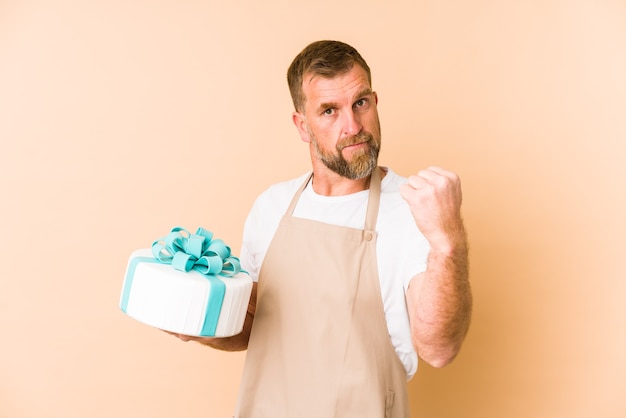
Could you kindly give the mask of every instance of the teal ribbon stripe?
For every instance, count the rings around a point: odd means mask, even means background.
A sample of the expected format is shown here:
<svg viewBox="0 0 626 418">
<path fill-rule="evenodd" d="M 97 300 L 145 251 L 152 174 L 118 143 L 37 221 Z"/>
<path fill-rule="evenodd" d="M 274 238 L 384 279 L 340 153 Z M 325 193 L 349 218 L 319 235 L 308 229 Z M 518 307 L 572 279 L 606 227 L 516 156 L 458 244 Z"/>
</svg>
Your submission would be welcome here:
<svg viewBox="0 0 626 418">
<path fill-rule="evenodd" d="M 181 227 L 174 227 L 167 236 L 158 239 L 152 243 L 152 253 L 155 258 L 143 257 L 136 257 L 130 262 L 120 304 L 122 310 L 126 312 L 128 304 L 132 282 L 137 265 L 142 262 L 171 264 L 173 268 L 183 272 L 196 271 L 203 275 L 210 283 L 210 292 L 203 324 L 200 336 L 214 336 L 216 329 L 225 293 L 226 285 L 216 276 L 231 277 L 242 271 L 239 259 L 231 254 L 231 249 L 220 239 L 213 239 L 213 233 L 201 227 L 197 229 L 196 234 L 191 234 L 185 229 Z"/>
</svg>

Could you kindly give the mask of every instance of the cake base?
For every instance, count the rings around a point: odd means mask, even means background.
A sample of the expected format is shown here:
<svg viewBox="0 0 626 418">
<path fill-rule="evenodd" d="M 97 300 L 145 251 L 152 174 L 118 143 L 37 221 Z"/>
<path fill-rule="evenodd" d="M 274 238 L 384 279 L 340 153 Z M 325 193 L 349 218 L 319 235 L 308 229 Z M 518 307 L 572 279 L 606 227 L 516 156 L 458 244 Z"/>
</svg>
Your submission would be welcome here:
<svg viewBox="0 0 626 418">
<path fill-rule="evenodd" d="M 120 309 L 133 319 L 159 329 L 175 333 L 193 336 L 224 337 L 236 335 L 242 331 L 252 290 L 252 281 L 247 273 L 239 273 L 232 277 L 206 276 L 196 271 L 184 272 L 174 269 L 171 265 L 161 263 L 154 258 L 150 249 L 143 249 L 132 252 L 127 267 L 120 302 Z"/>
</svg>

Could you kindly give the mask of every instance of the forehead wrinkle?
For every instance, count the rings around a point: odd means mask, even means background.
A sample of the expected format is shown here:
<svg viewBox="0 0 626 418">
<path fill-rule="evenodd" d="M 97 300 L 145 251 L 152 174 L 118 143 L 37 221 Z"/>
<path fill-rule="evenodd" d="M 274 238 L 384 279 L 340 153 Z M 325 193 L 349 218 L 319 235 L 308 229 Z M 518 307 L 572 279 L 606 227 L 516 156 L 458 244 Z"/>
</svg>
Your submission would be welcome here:
<svg viewBox="0 0 626 418">
<path fill-rule="evenodd" d="M 339 91 L 339 95 L 343 95 L 344 92 L 351 89 L 351 86 L 345 88 L 335 88 L 321 89 L 319 96 L 322 101 L 316 108 L 319 109 L 333 108 L 340 107 L 340 101 L 332 99 L 332 96 L 335 96 Z M 355 102 L 359 99 L 372 94 L 373 92 L 370 86 L 365 86 L 359 90 L 356 94 L 352 95 L 350 99 L 351 104 Z M 324 99 L 324 96 L 331 96 L 328 100 Z M 324 94 L 324 92 L 329 92 L 329 94 Z"/>
<path fill-rule="evenodd" d="M 369 87 L 365 87 L 357 94 L 353 97 L 352 102 L 351 104 L 355 102 L 359 99 L 361 98 L 372 94 L 372 89 Z M 317 107 L 318 110 L 324 109 L 335 108 L 339 107 L 339 103 L 335 101 L 331 100 L 332 101 L 327 101 L 320 103 Z"/>
<path fill-rule="evenodd" d="M 371 86 L 367 77 L 361 72 L 354 73 L 354 66 L 353 69 L 343 74 L 333 77 L 327 77 L 313 73 L 306 74 L 303 80 L 304 103 L 309 102 L 312 110 L 320 111 L 330 108 L 337 108 L 342 106 L 342 104 L 349 100 L 351 105 L 360 98 L 372 94 Z M 353 90 L 357 92 L 352 94 Z"/>
</svg>

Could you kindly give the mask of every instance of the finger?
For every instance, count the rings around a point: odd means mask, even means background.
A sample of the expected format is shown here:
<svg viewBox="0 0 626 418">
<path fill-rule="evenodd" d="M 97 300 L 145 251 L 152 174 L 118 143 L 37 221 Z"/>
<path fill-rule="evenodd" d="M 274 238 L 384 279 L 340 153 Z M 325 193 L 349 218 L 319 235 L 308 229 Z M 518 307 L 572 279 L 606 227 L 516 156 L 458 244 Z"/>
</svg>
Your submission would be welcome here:
<svg viewBox="0 0 626 418">
<path fill-rule="evenodd" d="M 422 170 L 420 174 L 427 182 L 437 188 L 460 189 L 460 179 L 457 174 L 439 167 L 430 167 L 426 170 Z"/>
<path fill-rule="evenodd" d="M 419 190 L 414 188 L 409 184 L 407 183 L 400 186 L 400 197 L 410 205 L 408 206 L 419 205 L 419 193 L 416 191 Z"/>
<path fill-rule="evenodd" d="M 427 185 L 440 185 L 447 182 L 448 179 L 452 183 L 459 183 L 458 175 L 452 172 L 437 166 L 432 166 L 421 170 L 415 175 L 408 177 L 408 184 L 417 189 L 422 188 Z"/>
<path fill-rule="evenodd" d="M 408 183 L 400 185 L 400 189 L 399 189 L 401 197 L 405 200 L 409 200 L 412 193 L 415 189 L 409 184 Z"/>
<path fill-rule="evenodd" d="M 179 339 L 183 341 L 188 341 L 192 339 L 194 337 L 186 335 L 173 332 L 165 330 L 162 330 L 162 331 Z"/>
<path fill-rule="evenodd" d="M 441 177 L 434 171 L 432 171 L 429 167 L 428 169 L 424 169 L 419 171 L 417 175 L 421 178 L 427 183 L 432 183 L 436 182 L 438 177 Z"/>
<path fill-rule="evenodd" d="M 436 173 L 440 175 L 443 175 L 447 177 L 451 174 L 453 174 L 451 172 L 439 166 L 430 166 L 429 165 L 428 170 Z"/>
<path fill-rule="evenodd" d="M 418 174 L 425 179 L 430 182 L 435 183 L 439 182 L 443 178 L 451 178 L 454 174 L 444 169 L 434 166 L 432 166 L 420 171 Z"/>
<path fill-rule="evenodd" d="M 408 177 L 407 182 L 412 188 L 417 189 L 424 187 L 428 182 L 428 179 L 419 172 L 417 175 L 413 175 Z"/>
<path fill-rule="evenodd" d="M 438 175 L 443 176 L 453 181 L 453 182 L 457 182 L 459 179 L 458 175 L 455 173 L 440 167 L 436 166 L 432 166 L 428 168 L 431 171 L 438 174 Z"/>
</svg>

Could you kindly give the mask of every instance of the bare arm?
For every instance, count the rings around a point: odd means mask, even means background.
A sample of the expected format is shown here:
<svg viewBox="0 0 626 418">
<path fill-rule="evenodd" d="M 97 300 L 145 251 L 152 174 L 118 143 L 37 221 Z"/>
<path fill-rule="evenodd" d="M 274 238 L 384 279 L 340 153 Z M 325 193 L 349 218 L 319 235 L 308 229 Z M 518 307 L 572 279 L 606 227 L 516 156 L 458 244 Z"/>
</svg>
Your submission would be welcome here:
<svg viewBox="0 0 626 418">
<path fill-rule="evenodd" d="M 241 333 L 231 337 L 220 338 L 206 337 L 198 337 L 168 332 L 168 333 L 173 335 L 184 341 L 195 341 L 219 350 L 228 351 L 241 351 L 247 349 L 256 308 L 257 283 L 253 281 L 253 286 L 250 300 L 243 329 Z"/>
<path fill-rule="evenodd" d="M 409 178 L 408 184 L 402 187 L 401 194 L 409 204 L 417 225 L 431 245 L 427 270 L 413 277 L 406 294 L 407 304 L 410 318 L 412 339 L 419 356 L 434 367 L 442 367 L 450 363 L 458 353 L 470 324 L 472 305 L 472 296 L 468 276 L 468 248 L 466 234 L 460 214 L 461 198 L 460 180 L 455 174 L 437 167 L 432 167 Z"/>
</svg>

